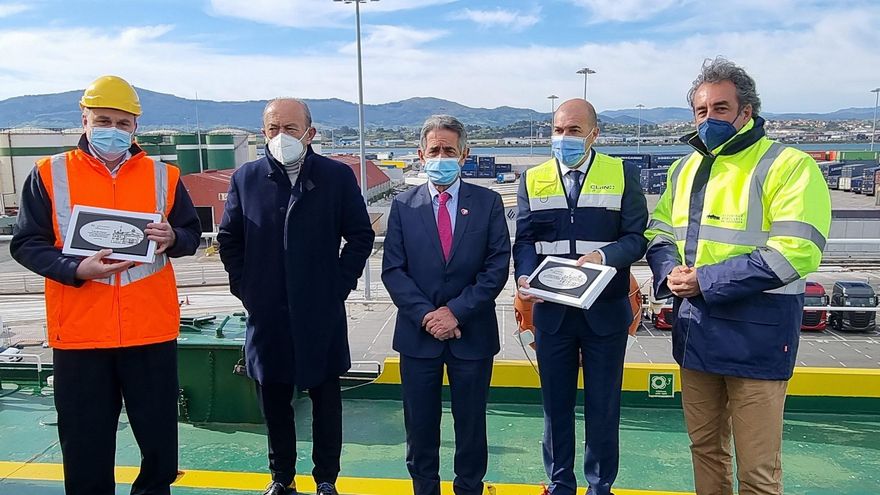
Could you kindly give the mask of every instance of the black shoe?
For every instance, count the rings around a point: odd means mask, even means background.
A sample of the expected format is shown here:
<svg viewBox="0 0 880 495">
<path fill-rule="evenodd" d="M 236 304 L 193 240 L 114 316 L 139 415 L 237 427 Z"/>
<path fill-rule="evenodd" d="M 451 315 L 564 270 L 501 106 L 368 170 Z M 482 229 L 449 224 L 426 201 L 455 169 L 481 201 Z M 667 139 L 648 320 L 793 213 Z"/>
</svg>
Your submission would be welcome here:
<svg viewBox="0 0 880 495">
<path fill-rule="evenodd" d="M 283 484 L 278 482 L 272 481 L 266 488 L 263 495 L 297 495 L 296 487 L 288 487 Z"/>
<path fill-rule="evenodd" d="M 317 495 L 339 495 L 333 483 L 326 482 L 322 482 L 317 485 Z"/>
</svg>

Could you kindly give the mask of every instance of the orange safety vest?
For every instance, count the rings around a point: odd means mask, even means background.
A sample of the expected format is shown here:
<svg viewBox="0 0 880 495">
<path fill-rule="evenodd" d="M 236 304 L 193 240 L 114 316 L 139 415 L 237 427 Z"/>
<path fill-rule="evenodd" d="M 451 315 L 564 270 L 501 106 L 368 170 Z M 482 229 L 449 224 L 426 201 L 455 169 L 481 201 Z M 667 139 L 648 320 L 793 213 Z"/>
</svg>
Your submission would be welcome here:
<svg viewBox="0 0 880 495">
<path fill-rule="evenodd" d="M 152 264 L 138 264 L 125 271 L 107 278 L 87 281 L 80 287 L 65 285 L 46 278 L 45 287 L 49 345 L 61 349 L 87 349 L 127 347 L 164 342 L 175 339 L 179 332 L 179 308 L 174 271 L 166 255 L 160 254 Z M 148 158 L 143 151 L 136 154 L 119 167 L 115 179 L 103 163 L 79 149 L 41 159 L 37 164 L 38 172 L 51 200 L 56 248 L 61 249 L 69 226 L 73 207 L 79 205 L 167 215 L 173 206 L 180 171 L 176 167 Z"/>
</svg>

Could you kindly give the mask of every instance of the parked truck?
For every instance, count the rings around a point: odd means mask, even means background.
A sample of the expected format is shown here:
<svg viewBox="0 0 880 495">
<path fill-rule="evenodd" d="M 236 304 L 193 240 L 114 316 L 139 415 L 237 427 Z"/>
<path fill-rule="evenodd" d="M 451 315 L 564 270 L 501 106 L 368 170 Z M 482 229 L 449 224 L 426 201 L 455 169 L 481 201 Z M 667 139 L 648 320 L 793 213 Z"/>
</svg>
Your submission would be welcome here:
<svg viewBox="0 0 880 495">
<path fill-rule="evenodd" d="M 804 310 L 802 320 L 801 330 L 814 331 L 825 331 L 827 324 L 827 312 L 823 310 Z M 823 286 L 816 282 L 807 282 L 804 305 L 807 307 L 814 307 L 827 306 L 830 301 Z"/>
<path fill-rule="evenodd" d="M 831 297 L 831 306 L 851 308 L 871 308 L 867 311 L 831 311 L 828 319 L 829 323 L 834 330 L 859 331 L 867 332 L 876 330 L 876 314 L 874 310 L 877 306 L 877 297 L 872 286 L 864 282 L 852 281 L 839 281 L 834 284 Z"/>
</svg>

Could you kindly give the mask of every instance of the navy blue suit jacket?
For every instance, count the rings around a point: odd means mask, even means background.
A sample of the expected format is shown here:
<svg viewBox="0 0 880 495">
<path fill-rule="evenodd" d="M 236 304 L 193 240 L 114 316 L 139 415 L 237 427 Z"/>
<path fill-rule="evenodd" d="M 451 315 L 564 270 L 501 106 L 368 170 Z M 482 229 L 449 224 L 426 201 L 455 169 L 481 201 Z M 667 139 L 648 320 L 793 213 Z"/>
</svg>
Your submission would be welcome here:
<svg viewBox="0 0 880 495">
<path fill-rule="evenodd" d="M 599 335 L 607 335 L 617 332 L 625 332 L 633 318 L 628 298 L 630 266 L 643 257 L 648 243 L 644 235 L 648 218 L 645 198 L 640 185 L 638 168 L 624 167 L 625 184 L 620 210 L 591 208 L 578 208 L 575 215 L 574 230 L 577 239 L 611 242 L 603 248 L 606 264 L 615 267 L 619 273 L 589 310 L 583 310 L 584 316 L 592 331 Z M 551 223 L 548 231 L 545 220 L 530 211 L 525 172 L 522 177 L 518 198 L 517 232 L 513 252 L 516 278 L 531 274 L 545 257 L 536 253 L 535 245 L 540 229 L 541 240 L 562 240 L 553 226 L 559 223 Z M 563 321 L 566 310 L 575 308 L 554 303 L 536 303 L 533 314 L 533 321 L 537 330 L 552 334 L 557 332 Z M 568 212 L 560 212 L 561 221 L 568 221 Z M 576 260 L 579 255 L 564 256 Z"/>
<path fill-rule="evenodd" d="M 448 344 L 453 355 L 461 359 L 481 359 L 493 356 L 500 350 L 495 302 L 509 275 L 510 243 L 500 194 L 485 188 L 462 181 L 460 190 L 449 263 L 443 259 L 432 202 L 427 184 L 398 195 L 392 204 L 384 246 L 382 279 L 398 310 L 393 345 L 394 350 L 411 357 L 424 358 L 438 358 Z M 425 314 L 446 305 L 458 319 L 461 338 L 441 342 L 428 333 L 421 325 Z"/>
</svg>

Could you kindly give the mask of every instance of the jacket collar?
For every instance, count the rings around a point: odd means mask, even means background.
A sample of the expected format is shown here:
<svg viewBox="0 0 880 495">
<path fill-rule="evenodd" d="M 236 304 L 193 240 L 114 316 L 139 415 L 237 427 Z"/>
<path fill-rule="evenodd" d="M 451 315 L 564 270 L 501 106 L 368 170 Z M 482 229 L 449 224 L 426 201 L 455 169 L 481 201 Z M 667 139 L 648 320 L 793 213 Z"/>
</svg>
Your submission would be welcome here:
<svg viewBox="0 0 880 495">
<path fill-rule="evenodd" d="M 80 138 L 77 145 L 77 149 L 97 162 L 102 166 L 106 168 L 106 165 L 98 157 L 94 156 L 91 150 L 87 136 L 84 132 Z M 129 148 L 130 158 L 127 160 L 120 163 L 119 167 L 135 158 L 140 158 L 139 154 L 147 155 L 142 148 L 134 141 Z"/>
<path fill-rule="evenodd" d="M 698 131 L 693 131 L 680 138 L 679 141 L 689 145 L 703 156 L 733 155 L 753 145 L 767 134 L 764 129 L 765 119 L 759 116 L 756 116 L 743 126 L 737 134 L 726 143 L 721 146 L 717 153 L 713 154 L 705 145 L 700 138 Z"/>
<path fill-rule="evenodd" d="M 314 162 L 319 155 L 315 153 L 311 145 L 307 145 L 306 151 L 300 171 L 296 181 L 307 184 L 306 190 L 313 188 L 310 181 L 310 172 Z M 282 163 L 269 153 L 268 144 L 265 147 L 265 158 L 268 164 L 270 177 L 282 177 L 289 180 L 287 173 Z"/>
</svg>

